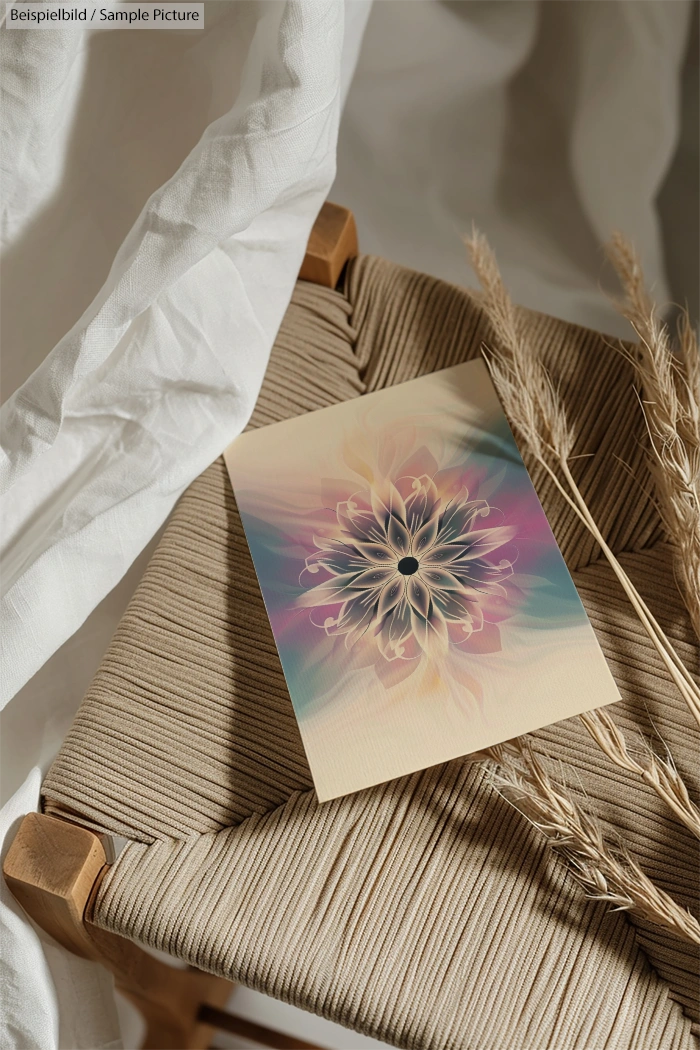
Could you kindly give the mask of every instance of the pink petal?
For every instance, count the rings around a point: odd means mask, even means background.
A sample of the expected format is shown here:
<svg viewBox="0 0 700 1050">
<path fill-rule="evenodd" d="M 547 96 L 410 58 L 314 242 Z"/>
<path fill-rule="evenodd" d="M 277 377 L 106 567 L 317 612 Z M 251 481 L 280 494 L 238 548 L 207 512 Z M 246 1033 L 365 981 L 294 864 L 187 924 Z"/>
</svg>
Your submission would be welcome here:
<svg viewBox="0 0 700 1050">
<path fill-rule="evenodd" d="M 463 584 L 451 573 L 444 569 L 432 566 L 428 567 L 422 564 L 419 571 L 421 577 L 430 588 L 441 589 L 451 591 L 459 591 L 463 590 Z"/>
<path fill-rule="evenodd" d="M 354 647 L 367 632 L 374 618 L 375 613 L 374 606 L 368 606 L 350 627 L 347 628 L 347 634 L 345 642 L 346 648 L 350 649 Z"/>
<path fill-rule="evenodd" d="M 385 564 L 391 562 L 396 562 L 396 555 L 389 547 L 383 544 L 359 541 L 354 544 L 358 551 L 367 561 L 377 564 Z"/>
<path fill-rule="evenodd" d="M 487 654 L 501 651 L 502 647 L 500 632 L 497 625 L 485 622 L 483 626 L 483 630 L 469 634 L 463 634 L 461 640 L 452 639 L 459 647 L 461 651 L 476 654 Z"/>
<path fill-rule="evenodd" d="M 377 611 L 377 618 L 381 619 L 394 608 L 404 595 L 405 589 L 405 582 L 401 577 L 397 577 L 385 585 L 380 595 Z"/>
<path fill-rule="evenodd" d="M 426 475 L 412 479 L 412 493 L 406 500 L 406 522 L 412 532 L 417 531 L 435 513 L 439 510 L 440 502 L 437 490 L 431 478 Z"/>
<path fill-rule="evenodd" d="M 424 445 L 414 452 L 401 466 L 399 471 L 401 476 L 412 475 L 426 475 L 432 478 L 438 469 L 438 464 L 433 453 Z"/>
<path fill-rule="evenodd" d="M 430 606 L 430 591 L 422 581 L 415 575 L 407 579 L 406 592 L 408 598 L 414 610 L 424 617 L 426 617 Z"/>
<path fill-rule="evenodd" d="M 349 587 L 358 576 L 354 573 L 350 573 L 343 576 L 339 576 L 323 582 L 302 594 L 297 598 L 296 603 L 299 607 L 309 608 L 321 605 L 331 605 L 352 599 L 355 595 Z"/>
<path fill-rule="evenodd" d="M 408 602 L 404 599 L 399 602 L 384 620 L 378 636 L 378 647 L 387 660 L 391 660 L 403 657 L 404 643 L 411 633 L 411 617 Z"/>
<path fill-rule="evenodd" d="M 405 555 L 409 553 L 410 547 L 410 537 L 408 531 L 396 517 L 392 516 L 388 522 L 387 533 L 387 537 L 392 548 L 401 555 Z"/>
<path fill-rule="evenodd" d="M 381 492 L 373 489 L 371 493 L 372 509 L 377 521 L 386 526 L 392 516 L 405 520 L 405 505 L 401 495 L 393 483 L 387 482 Z"/>
<path fill-rule="evenodd" d="M 396 574 L 396 570 L 394 566 L 387 568 L 380 566 L 374 566 L 357 575 L 348 586 L 353 590 L 359 590 L 379 588 L 390 581 Z"/>
<path fill-rule="evenodd" d="M 513 526 L 503 526 L 477 532 L 471 532 L 464 538 L 465 548 L 460 560 L 469 560 L 482 557 L 487 554 L 511 541 L 517 535 L 517 528 Z"/>
<path fill-rule="evenodd" d="M 451 563 L 458 559 L 463 553 L 464 549 L 461 545 L 453 544 L 441 544 L 431 549 L 422 562 L 422 566 L 439 566 Z"/>
<path fill-rule="evenodd" d="M 478 603 L 465 600 L 462 596 L 453 592 L 442 595 L 438 602 L 440 611 L 446 620 L 470 625 L 470 632 L 480 630 L 483 624 L 483 611 Z"/>
<path fill-rule="evenodd" d="M 424 651 L 429 652 L 433 651 L 443 653 L 449 648 L 449 639 L 446 622 L 437 609 L 434 608 L 429 619 L 422 617 L 412 609 L 411 614 L 411 623 L 414 635 Z"/>
<path fill-rule="evenodd" d="M 436 511 L 432 516 L 415 534 L 413 538 L 412 549 L 414 556 L 418 557 L 424 552 L 430 550 L 434 543 L 438 532 L 438 515 Z"/>
<path fill-rule="evenodd" d="M 471 528 L 475 519 L 480 516 L 486 516 L 490 510 L 489 505 L 483 501 L 464 502 L 457 498 L 451 502 L 444 515 L 441 526 L 441 539 L 447 542 L 463 541 Z"/>
</svg>

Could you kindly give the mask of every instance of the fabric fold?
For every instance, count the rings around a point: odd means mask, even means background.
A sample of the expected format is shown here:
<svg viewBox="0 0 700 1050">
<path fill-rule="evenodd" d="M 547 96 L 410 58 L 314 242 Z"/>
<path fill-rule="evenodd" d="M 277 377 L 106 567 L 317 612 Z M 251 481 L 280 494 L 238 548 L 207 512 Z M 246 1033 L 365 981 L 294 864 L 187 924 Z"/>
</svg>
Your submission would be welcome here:
<svg viewBox="0 0 700 1050">
<path fill-rule="evenodd" d="M 224 50 L 237 25 L 251 36 L 234 107 L 209 124 L 173 176 L 151 195 L 118 252 L 106 282 L 84 314 L 3 408 L 3 607 L 6 667 L 2 696 L 5 703 L 111 589 L 164 520 L 181 492 L 245 426 L 256 400 L 273 341 L 292 292 L 310 228 L 332 182 L 342 86 L 344 6 L 331 0 L 293 1 L 235 5 L 222 31 Z M 346 66 L 353 67 L 364 22 L 355 16 L 354 37 L 346 43 Z"/>
</svg>

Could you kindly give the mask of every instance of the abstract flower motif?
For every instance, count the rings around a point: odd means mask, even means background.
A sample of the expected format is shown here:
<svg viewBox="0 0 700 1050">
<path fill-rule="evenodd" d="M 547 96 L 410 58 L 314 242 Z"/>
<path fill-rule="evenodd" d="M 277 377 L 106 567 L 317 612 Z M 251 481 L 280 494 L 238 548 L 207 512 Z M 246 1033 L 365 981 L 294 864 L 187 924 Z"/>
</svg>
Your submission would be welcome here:
<svg viewBox="0 0 700 1050">
<path fill-rule="evenodd" d="M 334 522 L 324 536 L 314 536 L 315 552 L 308 557 L 299 581 L 303 587 L 316 582 L 309 578 L 323 571 L 326 577 L 299 597 L 298 604 L 307 608 L 326 610 L 319 625 L 330 635 L 344 635 L 348 649 L 362 639 L 375 639 L 380 652 L 387 660 L 420 658 L 423 653 L 441 653 L 484 627 L 484 605 L 505 593 L 502 582 L 513 573 L 510 560 L 491 561 L 486 557 L 513 539 L 515 528 L 487 523 L 496 515 L 485 500 L 471 500 L 465 487 L 452 499 L 442 500 L 432 479 L 425 475 L 387 482 L 381 490 L 367 489 L 336 505 Z"/>
</svg>

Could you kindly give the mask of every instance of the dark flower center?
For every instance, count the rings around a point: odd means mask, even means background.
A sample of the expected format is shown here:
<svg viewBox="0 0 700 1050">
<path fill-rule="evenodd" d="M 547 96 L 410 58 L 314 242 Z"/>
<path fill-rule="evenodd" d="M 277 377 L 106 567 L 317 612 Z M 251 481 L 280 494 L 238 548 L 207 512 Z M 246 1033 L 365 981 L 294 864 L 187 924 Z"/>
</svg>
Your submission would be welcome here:
<svg viewBox="0 0 700 1050">
<path fill-rule="evenodd" d="M 419 567 L 419 563 L 416 558 L 410 556 L 402 558 L 398 563 L 398 570 L 402 575 L 407 576 L 415 574 Z"/>
</svg>

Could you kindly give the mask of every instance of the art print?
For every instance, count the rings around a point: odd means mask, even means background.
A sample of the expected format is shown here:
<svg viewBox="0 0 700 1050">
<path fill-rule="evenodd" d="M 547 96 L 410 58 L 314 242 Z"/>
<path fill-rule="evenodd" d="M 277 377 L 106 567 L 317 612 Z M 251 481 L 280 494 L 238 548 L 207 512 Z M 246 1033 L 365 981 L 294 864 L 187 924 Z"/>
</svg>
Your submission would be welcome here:
<svg viewBox="0 0 700 1050">
<path fill-rule="evenodd" d="M 324 801 L 471 752 L 620 698 L 520 456 L 484 364 L 475 361 L 241 436 L 227 451 L 226 460 L 320 801 Z"/>
</svg>

